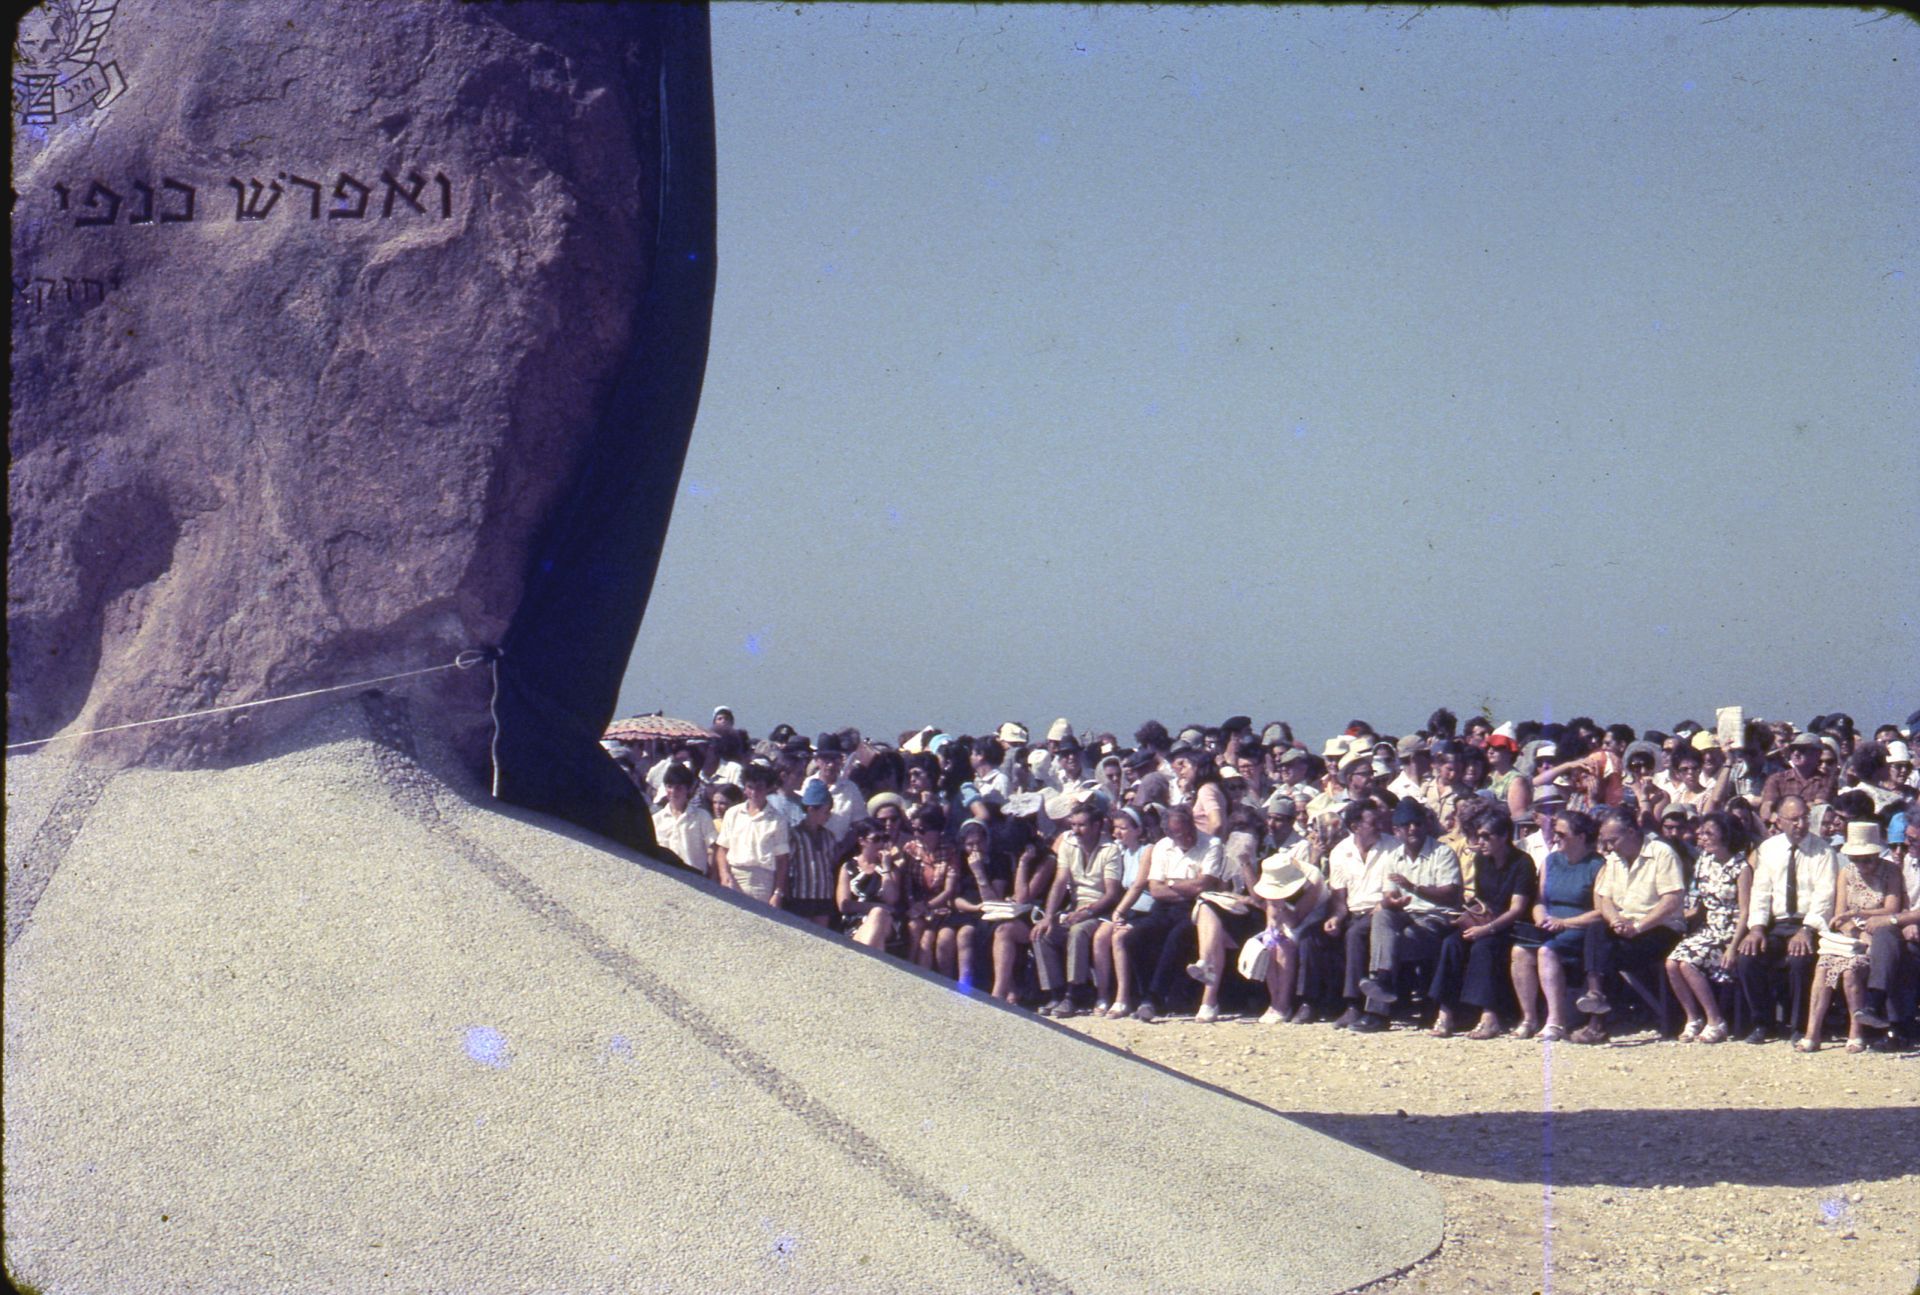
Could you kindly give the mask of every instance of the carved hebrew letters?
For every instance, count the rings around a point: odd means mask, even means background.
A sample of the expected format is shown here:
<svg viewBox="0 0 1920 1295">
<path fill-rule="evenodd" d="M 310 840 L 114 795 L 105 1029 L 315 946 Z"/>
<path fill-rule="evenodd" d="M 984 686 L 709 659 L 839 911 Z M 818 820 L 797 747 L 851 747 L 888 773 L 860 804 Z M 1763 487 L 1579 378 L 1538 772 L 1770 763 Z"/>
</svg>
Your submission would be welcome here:
<svg viewBox="0 0 1920 1295">
<path fill-rule="evenodd" d="M 16 276 L 10 276 L 14 297 L 38 312 L 63 301 L 68 304 L 84 306 L 91 302 L 103 302 L 110 286 L 101 280 L 86 277 L 53 279 L 41 277 Z"/>
<path fill-rule="evenodd" d="M 364 217 L 370 188 L 342 171 L 334 188 L 335 199 L 340 202 L 348 201 L 348 187 L 356 190 L 358 195 L 357 204 L 350 209 L 338 207 L 329 208 L 328 219 L 346 218 L 359 219 Z"/>
<path fill-rule="evenodd" d="M 163 190 L 170 190 L 184 195 L 184 209 L 180 212 L 170 212 L 163 210 L 159 216 L 160 223 L 191 222 L 194 218 L 196 191 L 194 187 L 170 178 L 163 178 L 161 186 Z"/>
<path fill-rule="evenodd" d="M 196 186 L 165 176 L 157 188 L 145 180 L 128 181 L 134 196 L 130 200 L 101 180 L 90 180 L 78 205 L 74 201 L 75 188 L 63 182 L 52 185 L 58 212 L 72 212 L 74 226 L 101 227 L 117 224 L 123 203 L 127 208 L 127 226 L 190 223 L 196 219 Z M 269 183 L 232 177 L 225 183 L 236 192 L 235 223 L 267 221 L 288 186 L 308 191 L 307 220 L 320 220 L 324 184 L 283 170 Z M 387 170 L 379 172 L 385 190 L 380 213 L 383 219 L 393 217 L 398 200 L 403 217 L 408 209 L 423 216 L 430 214 L 422 195 L 429 181 L 419 170 L 407 170 L 404 183 Z M 331 190 L 333 202 L 326 211 L 326 218 L 360 220 L 367 217 L 372 186 L 341 170 Z M 439 219 L 451 219 L 453 212 L 453 182 L 437 171 L 431 181 L 439 189 Z"/>
<path fill-rule="evenodd" d="M 320 218 L 321 210 L 321 196 L 323 187 L 319 182 L 282 172 L 279 177 L 285 180 L 291 185 L 310 189 L 310 208 L 309 219 L 316 220 Z"/>
<path fill-rule="evenodd" d="M 74 223 L 79 226 L 101 226 L 114 224 L 123 200 L 122 196 L 96 179 L 90 185 L 83 205 L 91 209 L 98 208 L 100 198 L 105 197 L 111 205 L 104 216 L 77 216 Z"/>
<path fill-rule="evenodd" d="M 251 180 L 252 192 L 250 199 L 245 185 L 236 178 L 229 178 L 228 185 L 236 190 L 236 221 L 265 219 L 284 191 L 277 180 L 264 187 L 257 179 Z M 270 195 L 262 206 L 261 199 L 263 191 L 270 191 Z"/>
</svg>

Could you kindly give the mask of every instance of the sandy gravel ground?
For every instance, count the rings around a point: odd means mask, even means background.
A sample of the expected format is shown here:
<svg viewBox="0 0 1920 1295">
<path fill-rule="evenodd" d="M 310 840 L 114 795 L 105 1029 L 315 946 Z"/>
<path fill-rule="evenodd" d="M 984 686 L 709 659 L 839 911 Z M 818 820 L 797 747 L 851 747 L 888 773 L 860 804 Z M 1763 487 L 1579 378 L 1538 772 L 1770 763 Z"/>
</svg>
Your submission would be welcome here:
<svg viewBox="0 0 1920 1295">
<path fill-rule="evenodd" d="M 1632 1033 L 1605 1049 L 1515 1040 L 1437 1040 L 1406 1026 L 1383 1035 L 1357 1036 L 1325 1026 L 1261 1026 L 1246 1018 L 1202 1026 L 1180 1017 L 1149 1025 L 1080 1017 L 1069 1025 L 1153 1061 L 1240 1094 L 1418 1171 L 1444 1194 L 1447 1215 L 1443 1249 L 1408 1272 L 1367 1288 L 1370 1295 L 1541 1292 L 1563 1295 L 1781 1295 L 1913 1292 L 1920 1286 L 1920 1054 L 1794 1054 L 1783 1044 L 1682 1045 Z M 1299 1227 L 1315 1226 L 1310 1203 L 1302 1203 Z M 1276 1196 L 1286 1200 L 1285 1175 L 1277 1175 Z"/>
</svg>

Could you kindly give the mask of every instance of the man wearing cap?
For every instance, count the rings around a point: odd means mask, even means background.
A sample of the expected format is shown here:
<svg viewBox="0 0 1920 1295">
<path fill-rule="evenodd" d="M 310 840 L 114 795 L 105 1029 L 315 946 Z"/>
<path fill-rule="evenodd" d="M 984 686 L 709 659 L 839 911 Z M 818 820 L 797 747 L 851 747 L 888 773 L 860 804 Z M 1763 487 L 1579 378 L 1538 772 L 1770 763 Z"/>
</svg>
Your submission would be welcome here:
<svg viewBox="0 0 1920 1295">
<path fill-rule="evenodd" d="M 712 847 L 715 839 L 715 826 L 709 811 L 695 801 L 694 795 L 697 779 L 690 765 L 672 760 L 666 762 L 663 778 L 667 803 L 652 814 L 657 843 L 703 876 L 713 873 Z"/>
<path fill-rule="evenodd" d="M 1386 884 L 1386 862 L 1393 843 L 1386 837 L 1387 811 L 1374 801 L 1349 803 L 1340 813 L 1349 834 L 1335 845 L 1328 856 L 1329 909 L 1321 928 L 1329 939 L 1341 941 L 1342 995 L 1349 1005 L 1334 1022 L 1335 1028 L 1349 1028 L 1362 1017 L 1360 981 L 1365 977 L 1372 927 Z"/>
<path fill-rule="evenodd" d="M 1606 860 L 1594 881 L 1593 902 L 1602 919 L 1586 928 L 1585 953 L 1586 992 L 1576 1000 L 1577 1009 L 1589 1015 L 1589 1022 L 1570 1037 L 1577 1043 L 1603 1043 L 1609 1036 L 1601 1019 L 1612 1010 L 1603 988 L 1608 975 L 1617 970 L 1637 972 L 1644 987 L 1655 988 L 1664 974 L 1664 961 L 1687 929 L 1683 908 L 1687 886 L 1679 857 L 1669 844 L 1643 832 L 1634 813 L 1615 807 L 1599 814 L 1596 843 Z"/>
<path fill-rule="evenodd" d="M 1424 739 L 1415 734 L 1402 737 L 1396 745 L 1396 755 L 1399 768 L 1398 773 L 1387 786 L 1387 790 L 1398 799 L 1419 798 L 1425 783 L 1432 773 L 1431 754 Z"/>
<path fill-rule="evenodd" d="M 869 814 L 867 799 L 845 771 L 848 749 L 842 736 L 837 733 L 821 733 L 814 742 L 814 774 L 827 788 L 832 800 L 832 807 L 826 825 L 838 848 L 844 850 L 848 845 L 853 824 Z"/>
<path fill-rule="evenodd" d="M 1395 981 L 1401 964 L 1435 957 L 1460 910 L 1464 881 L 1458 856 L 1450 847 L 1432 838 L 1428 811 L 1419 801 L 1403 800 L 1393 811 L 1392 822 L 1399 842 L 1384 858 L 1385 885 L 1371 924 L 1367 976 L 1357 986 L 1366 997 L 1366 1010 L 1350 1027 L 1359 1033 L 1388 1029 L 1387 1011 L 1398 996 Z"/>
<path fill-rule="evenodd" d="M 1765 1043 L 1776 1013 L 1775 983 L 1783 969 L 1788 983 L 1788 1034 L 1798 1033 L 1806 1003 L 1820 935 L 1831 915 L 1839 863 L 1830 842 L 1810 832 L 1809 804 L 1795 794 L 1782 798 L 1775 811 L 1776 834 L 1763 841 L 1753 853 L 1753 876 L 1744 923 L 1746 932 L 1738 947 L 1734 972 L 1759 1021 L 1746 1040 L 1751 1043 Z"/>
<path fill-rule="evenodd" d="M 1800 799 L 1806 807 L 1830 802 L 1837 791 L 1835 774 L 1820 772 L 1819 765 L 1824 744 L 1818 735 L 1802 732 L 1787 744 L 1787 768 L 1769 775 L 1762 786 L 1759 810 L 1762 823 L 1772 826 L 1780 806 L 1785 799 L 1792 797 Z"/>
<path fill-rule="evenodd" d="M 1304 815 L 1306 807 L 1318 793 L 1312 782 L 1313 757 L 1304 749 L 1293 747 L 1283 750 L 1278 758 L 1276 794 L 1283 794 L 1292 799 L 1298 812 L 1296 817 Z"/>
<path fill-rule="evenodd" d="M 784 906 L 791 853 L 790 828 L 784 816 L 767 802 L 777 777 L 769 767 L 758 763 L 747 765 L 741 777 L 747 800 L 728 809 L 718 830 L 715 853 L 716 877 L 722 885 L 778 908 Z"/>
<path fill-rule="evenodd" d="M 837 911 L 834 899 L 839 846 L 828 825 L 833 809 L 833 799 L 825 783 L 817 777 L 807 779 L 797 798 L 803 819 L 791 829 L 791 859 L 788 875 L 788 894 L 784 906 L 795 915 L 821 926 L 831 926 Z"/>
</svg>

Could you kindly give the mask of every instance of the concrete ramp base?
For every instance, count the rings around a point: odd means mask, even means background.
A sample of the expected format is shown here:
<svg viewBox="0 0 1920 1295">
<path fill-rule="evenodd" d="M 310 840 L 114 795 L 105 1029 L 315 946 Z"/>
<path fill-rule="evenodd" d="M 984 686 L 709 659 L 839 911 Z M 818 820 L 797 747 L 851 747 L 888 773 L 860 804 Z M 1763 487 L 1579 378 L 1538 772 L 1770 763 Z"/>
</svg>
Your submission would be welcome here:
<svg viewBox="0 0 1920 1295">
<path fill-rule="evenodd" d="M 809 1292 L 1332 1292 L 1364 1284 L 1430 1254 L 1442 1237 L 1439 1195 L 1411 1173 L 1247 1104 L 741 904 L 684 875 L 483 799 L 437 752 L 414 752 L 402 722 L 354 707 L 306 747 L 232 771 L 93 774 L 47 753 L 9 761 L 4 1103 L 5 1251 L 12 1277 L 44 1292 Z"/>
</svg>

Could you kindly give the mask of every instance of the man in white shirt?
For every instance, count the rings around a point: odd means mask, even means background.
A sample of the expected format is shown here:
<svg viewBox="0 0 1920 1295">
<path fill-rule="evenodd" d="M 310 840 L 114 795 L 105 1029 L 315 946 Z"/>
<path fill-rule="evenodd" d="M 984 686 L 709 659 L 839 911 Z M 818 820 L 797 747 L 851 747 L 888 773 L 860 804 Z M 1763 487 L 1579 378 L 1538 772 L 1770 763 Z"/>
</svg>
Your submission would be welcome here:
<svg viewBox="0 0 1920 1295">
<path fill-rule="evenodd" d="M 1331 893 L 1329 911 L 1321 929 L 1331 939 L 1340 941 L 1342 995 L 1349 1006 L 1332 1024 L 1345 1030 L 1362 1018 L 1360 981 L 1366 974 L 1373 921 L 1386 887 L 1386 862 L 1393 843 L 1385 835 L 1389 814 L 1378 802 L 1364 801 L 1348 805 L 1341 814 L 1349 833 L 1329 852 L 1327 878 Z"/>
<path fill-rule="evenodd" d="M 1767 1041 L 1778 1005 L 1777 989 L 1783 972 L 1787 985 L 1787 1036 L 1800 1033 L 1816 959 L 1819 936 L 1831 917 L 1839 862 L 1830 842 L 1810 832 L 1809 804 L 1798 795 L 1787 795 L 1779 803 L 1774 816 L 1780 831 L 1760 844 L 1753 856 L 1754 875 L 1734 971 L 1759 1021 L 1746 1040 L 1753 1044 Z"/>
<path fill-rule="evenodd" d="M 1648 990 L 1653 990 L 1664 973 L 1664 961 L 1687 929 L 1683 906 L 1687 886 L 1678 856 L 1666 842 L 1642 832 L 1632 811 L 1611 807 L 1599 813 L 1596 845 L 1607 859 L 1594 882 L 1593 902 L 1602 920 L 1586 928 L 1585 951 L 1586 992 L 1575 1002 L 1578 1009 L 1589 1014 L 1589 1022 L 1571 1036 L 1576 1043 L 1603 1043 L 1609 1038 L 1602 1018 L 1612 1009 L 1603 991 L 1606 977 L 1616 970 L 1634 971 Z"/>
<path fill-rule="evenodd" d="M 713 870 L 712 848 L 715 838 L 715 825 L 708 810 L 694 802 L 693 795 L 697 780 L 689 765 L 674 761 L 668 763 L 663 779 L 667 803 L 652 815 L 656 839 L 659 845 L 701 875 L 711 875 Z"/>
<path fill-rule="evenodd" d="M 1155 967 L 1135 1015 L 1140 1020 L 1153 1021 L 1156 1001 L 1164 1003 L 1187 982 L 1184 971 L 1193 925 L 1192 906 L 1199 893 L 1225 885 L 1227 868 L 1220 840 L 1197 832 L 1190 806 L 1172 806 L 1164 811 L 1163 822 L 1167 835 L 1153 845 L 1148 858 L 1148 892 L 1156 902 L 1144 917 L 1129 920 L 1114 942 L 1116 984 L 1131 985 L 1134 968 Z"/>
<path fill-rule="evenodd" d="M 867 801 L 851 778 L 845 774 L 847 750 L 839 733 L 821 733 L 814 743 L 814 773 L 827 787 L 832 798 L 832 809 L 826 825 L 839 849 L 844 850 L 848 843 L 853 825 L 868 815 Z"/>
<path fill-rule="evenodd" d="M 1429 812 L 1417 799 L 1400 800 L 1391 818 L 1399 843 L 1389 851 L 1383 865 L 1387 877 L 1370 929 L 1368 975 L 1357 986 L 1366 997 L 1365 1013 L 1349 1027 L 1358 1032 L 1376 1032 L 1388 1028 L 1388 1008 L 1398 998 L 1395 982 L 1400 964 L 1437 956 L 1462 900 L 1463 876 L 1457 854 L 1447 845 L 1432 838 Z"/>
</svg>

